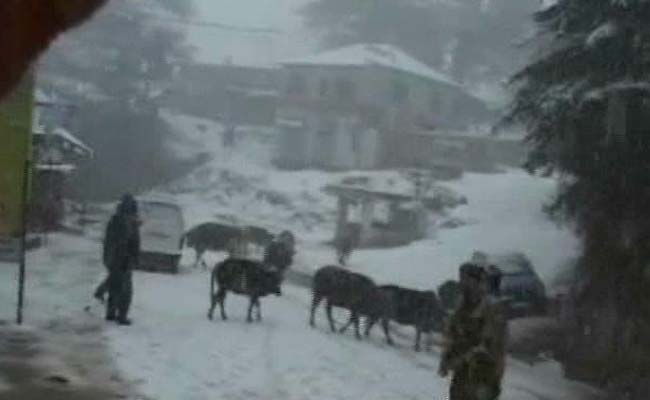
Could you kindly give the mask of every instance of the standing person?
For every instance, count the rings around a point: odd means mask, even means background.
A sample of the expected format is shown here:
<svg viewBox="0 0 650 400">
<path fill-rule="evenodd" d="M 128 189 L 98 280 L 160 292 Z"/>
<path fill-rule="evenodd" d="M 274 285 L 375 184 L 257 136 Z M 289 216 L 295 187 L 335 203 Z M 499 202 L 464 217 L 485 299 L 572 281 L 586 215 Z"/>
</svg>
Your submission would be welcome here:
<svg viewBox="0 0 650 400">
<path fill-rule="evenodd" d="M 336 240 L 336 248 L 338 260 L 341 266 L 345 266 L 353 250 L 354 242 L 352 233 L 350 229 L 345 229 L 342 233 Z"/>
<path fill-rule="evenodd" d="M 109 294 L 106 310 L 106 320 L 115 321 L 122 325 L 130 325 L 132 321 L 128 320 L 128 315 L 133 293 L 132 276 L 132 269 L 139 262 L 140 248 L 140 242 L 138 212 L 138 207 L 135 198 L 129 194 L 125 194 L 122 198 L 116 212 L 109 221 L 104 241 L 104 261 L 109 271 L 109 275 L 106 284 Z"/>
<path fill-rule="evenodd" d="M 266 247 L 263 261 L 264 263 L 275 267 L 282 273 L 292 265 L 295 252 L 293 240 L 293 235 L 286 231 L 279 235 Z"/>
<path fill-rule="evenodd" d="M 446 338 L 447 342 L 440 361 L 439 374 L 444 377 L 451 371 L 453 375 L 450 391 L 450 400 L 494 400 L 499 397 L 501 390 L 501 380 L 503 375 L 506 332 L 505 320 L 490 300 L 486 291 L 488 275 L 484 268 L 472 263 L 464 263 L 460 269 L 460 280 L 462 291 L 462 297 L 460 306 L 451 317 L 446 330 Z"/>
</svg>

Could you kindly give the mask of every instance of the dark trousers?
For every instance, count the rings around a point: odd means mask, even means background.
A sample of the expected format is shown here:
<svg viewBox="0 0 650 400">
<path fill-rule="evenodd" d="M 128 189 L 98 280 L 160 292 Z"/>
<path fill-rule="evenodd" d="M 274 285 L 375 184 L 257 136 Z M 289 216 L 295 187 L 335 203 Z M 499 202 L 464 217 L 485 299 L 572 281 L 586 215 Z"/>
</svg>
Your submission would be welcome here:
<svg viewBox="0 0 650 400">
<path fill-rule="evenodd" d="M 497 400 L 500 394 L 500 384 L 492 379 L 476 379 L 484 377 L 478 375 L 475 370 L 473 375 L 470 368 L 467 364 L 458 368 L 454 373 L 450 388 L 449 400 Z"/>
<path fill-rule="evenodd" d="M 106 315 L 108 317 L 120 319 L 127 319 L 132 299 L 133 293 L 132 274 L 131 270 L 123 270 L 119 269 L 111 272 L 106 282 L 107 284 L 109 296 L 107 304 Z"/>
</svg>

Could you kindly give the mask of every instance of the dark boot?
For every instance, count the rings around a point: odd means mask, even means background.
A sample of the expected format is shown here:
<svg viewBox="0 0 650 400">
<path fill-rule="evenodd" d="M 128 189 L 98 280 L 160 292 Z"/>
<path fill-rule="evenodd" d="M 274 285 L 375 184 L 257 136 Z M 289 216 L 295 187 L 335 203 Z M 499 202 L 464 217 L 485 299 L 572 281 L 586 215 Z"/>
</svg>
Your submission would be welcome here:
<svg viewBox="0 0 650 400">
<path fill-rule="evenodd" d="M 120 293 L 119 278 L 116 273 L 111 273 L 105 281 L 105 288 L 108 292 L 108 300 L 106 303 L 106 315 L 105 319 L 108 321 L 116 321 L 118 314 L 118 310 L 119 300 L 121 295 Z"/>
</svg>

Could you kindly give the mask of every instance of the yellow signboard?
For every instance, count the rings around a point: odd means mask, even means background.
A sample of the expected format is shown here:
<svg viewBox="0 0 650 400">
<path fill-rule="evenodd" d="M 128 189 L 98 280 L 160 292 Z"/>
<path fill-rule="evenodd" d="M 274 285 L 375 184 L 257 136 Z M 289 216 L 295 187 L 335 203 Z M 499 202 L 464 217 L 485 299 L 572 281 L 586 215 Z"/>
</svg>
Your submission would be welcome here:
<svg viewBox="0 0 650 400">
<path fill-rule="evenodd" d="M 0 238 L 18 237 L 22 234 L 23 228 L 22 224 L 26 198 L 25 194 L 29 184 L 28 163 L 31 157 L 33 96 L 34 84 L 33 74 L 29 72 L 17 88 L 8 96 L 0 101 Z"/>
</svg>

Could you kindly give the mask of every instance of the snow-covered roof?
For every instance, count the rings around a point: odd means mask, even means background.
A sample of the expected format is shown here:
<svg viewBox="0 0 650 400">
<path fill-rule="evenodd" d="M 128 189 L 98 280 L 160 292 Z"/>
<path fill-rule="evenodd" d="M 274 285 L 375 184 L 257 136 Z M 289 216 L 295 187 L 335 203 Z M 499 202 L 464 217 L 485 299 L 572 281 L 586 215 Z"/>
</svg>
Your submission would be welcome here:
<svg viewBox="0 0 650 400">
<path fill-rule="evenodd" d="M 286 60 L 281 64 L 286 65 L 339 66 L 367 66 L 378 65 L 382 67 L 407 73 L 421 77 L 429 80 L 443 83 L 454 86 L 461 86 L 460 84 L 445 74 L 436 70 L 420 61 L 414 58 L 395 46 L 387 44 L 356 44 L 348 46 L 326 51 L 306 57 Z"/>
<path fill-rule="evenodd" d="M 339 183 L 335 184 L 328 184 L 323 188 L 325 192 L 329 194 L 380 199 L 405 203 L 412 202 L 414 194 L 414 184 L 410 181 L 402 176 L 392 176 L 394 177 L 378 176 L 361 176 L 345 179 Z M 434 183 L 424 194 L 422 198 L 426 201 L 440 201 L 446 206 L 454 206 L 463 202 L 463 196 L 448 187 Z"/>
<path fill-rule="evenodd" d="M 59 97 L 56 93 L 52 92 L 47 92 L 40 88 L 36 88 L 34 92 L 34 100 L 37 105 L 47 105 L 70 106 L 70 104 Z"/>
<path fill-rule="evenodd" d="M 92 149 L 71 133 L 65 129 L 60 127 L 54 129 L 49 133 L 39 125 L 34 128 L 33 133 L 35 135 L 40 135 L 51 134 L 60 137 L 66 141 L 73 144 L 89 154 L 91 158 L 94 153 Z"/>
<path fill-rule="evenodd" d="M 43 163 L 41 164 L 37 164 L 36 167 L 37 170 L 50 171 L 56 171 L 60 172 L 67 173 L 74 171 L 76 168 L 74 165 L 70 164 L 58 164 L 60 163 L 52 164 Z"/>
<path fill-rule="evenodd" d="M 41 89 L 36 88 L 35 92 L 34 97 L 37 104 L 47 104 L 52 102 L 52 99 Z"/>
</svg>

